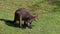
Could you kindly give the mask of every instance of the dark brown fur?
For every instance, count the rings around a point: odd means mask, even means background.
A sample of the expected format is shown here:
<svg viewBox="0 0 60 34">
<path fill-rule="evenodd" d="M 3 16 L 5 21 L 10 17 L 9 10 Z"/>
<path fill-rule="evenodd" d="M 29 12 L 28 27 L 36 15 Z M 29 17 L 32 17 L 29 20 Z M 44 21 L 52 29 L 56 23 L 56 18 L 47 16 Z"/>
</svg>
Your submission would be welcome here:
<svg viewBox="0 0 60 34">
<path fill-rule="evenodd" d="M 31 28 L 31 24 L 32 20 L 34 17 L 29 13 L 27 9 L 23 8 L 18 8 L 20 9 L 17 9 L 15 13 L 14 21 L 15 23 L 18 19 L 19 23 L 19 27 L 21 27 L 22 19 L 24 21 L 24 25 L 25 24 L 29 25 L 27 26 Z"/>
</svg>

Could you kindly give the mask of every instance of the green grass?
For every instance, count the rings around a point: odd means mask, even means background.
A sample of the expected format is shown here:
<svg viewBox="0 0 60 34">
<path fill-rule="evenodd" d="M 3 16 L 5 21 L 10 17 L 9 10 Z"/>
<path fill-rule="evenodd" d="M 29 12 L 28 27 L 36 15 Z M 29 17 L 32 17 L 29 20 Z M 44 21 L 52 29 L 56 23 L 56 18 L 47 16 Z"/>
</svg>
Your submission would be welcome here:
<svg viewBox="0 0 60 34">
<path fill-rule="evenodd" d="M 3 21 L 0 20 L 0 34 L 60 34 L 60 4 L 59 6 L 60 1 L 57 1 L 51 4 L 48 4 L 48 1 L 47 4 L 45 0 L 34 0 L 36 1 L 32 0 L 0 0 L 0 19 L 3 19 L 9 20 L 13 21 L 14 17 L 14 13 L 17 8 L 21 8 L 22 7 L 23 8 L 24 7 L 30 10 L 32 14 L 33 13 L 37 13 L 39 17 L 39 21 L 37 22 L 33 21 L 32 23 L 33 27 L 32 29 L 26 28 L 27 29 L 17 28 L 10 24 L 10 25 L 5 22 L 7 21 L 1 20 Z"/>
</svg>

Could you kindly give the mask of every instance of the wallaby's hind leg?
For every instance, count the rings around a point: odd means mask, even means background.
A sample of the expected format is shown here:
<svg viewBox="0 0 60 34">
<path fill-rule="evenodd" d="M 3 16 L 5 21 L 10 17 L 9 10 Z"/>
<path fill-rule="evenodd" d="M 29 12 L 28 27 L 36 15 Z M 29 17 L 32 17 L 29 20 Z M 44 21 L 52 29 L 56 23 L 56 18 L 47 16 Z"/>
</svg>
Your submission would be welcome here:
<svg viewBox="0 0 60 34">
<path fill-rule="evenodd" d="M 22 17 L 20 17 L 19 20 L 19 28 L 22 27 Z"/>
</svg>

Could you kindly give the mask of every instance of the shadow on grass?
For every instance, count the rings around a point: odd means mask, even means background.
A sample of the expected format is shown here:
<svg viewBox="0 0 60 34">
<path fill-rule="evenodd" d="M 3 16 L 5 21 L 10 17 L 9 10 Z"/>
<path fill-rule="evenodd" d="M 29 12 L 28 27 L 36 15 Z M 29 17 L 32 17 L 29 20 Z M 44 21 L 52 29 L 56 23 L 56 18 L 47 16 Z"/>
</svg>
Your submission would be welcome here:
<svg viewBox="0 0 60 34">
<path fill-rule="evenodd" d="M 13 21 L 5 19 L 0 19 L 0 21 L 4 21 L 6 25 L 7 24 L 9 26 L 15 27 L 19 27 L 19 24 L 18 23 L 14 23 Z M 27 27 L 23 24 L 22 23 L 22 28 L 26 28 Z"/>
</svg>

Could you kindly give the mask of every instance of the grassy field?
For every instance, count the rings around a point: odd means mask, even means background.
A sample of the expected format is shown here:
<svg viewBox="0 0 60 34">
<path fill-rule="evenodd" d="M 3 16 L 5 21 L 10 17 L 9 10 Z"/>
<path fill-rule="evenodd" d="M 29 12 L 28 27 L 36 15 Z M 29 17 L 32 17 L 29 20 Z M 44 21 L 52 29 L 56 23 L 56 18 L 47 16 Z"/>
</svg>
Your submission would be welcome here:
<svg viewBox="0 0 60 34">
<path fill-rule="evenodd" d="M 52 1 L 48 0 L 49 1 L 45 0 L 0 0 L 0 34 L 60 34 L 60 0 L 54 1 L 56 0 L 50 0 Z M 32 22 L 33 28 L 31 29 L 28 28 L 24 29 L 16 27 L 15 26 L 19 24 L 15 24 L 15 25 L 8 22 L 9 21 L 13 21 L 14 17 L 14 13 L 17 8 L 26 8 L 31 11 L 32 14 L 37 13 L 39 17 L 39 21 L 37 22 L 34 21 Z"/>
</svg>

